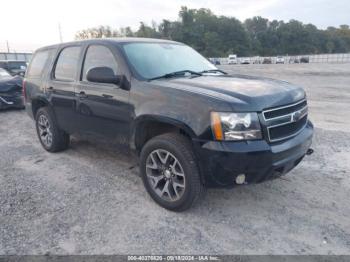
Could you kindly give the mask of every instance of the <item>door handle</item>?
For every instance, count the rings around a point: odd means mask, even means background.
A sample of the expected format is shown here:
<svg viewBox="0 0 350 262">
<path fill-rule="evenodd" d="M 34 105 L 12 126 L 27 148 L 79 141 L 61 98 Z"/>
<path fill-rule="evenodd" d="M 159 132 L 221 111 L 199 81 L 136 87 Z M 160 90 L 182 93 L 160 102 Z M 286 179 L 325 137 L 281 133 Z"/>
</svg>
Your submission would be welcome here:
<svg viewBox="0 0 350 262">
<path fill-rule="evenodd" d="M 55 89 L 51 86 L 49 86 L 47 89 L 47 91 L 51 92 Z"/>
<path fill-rule="evenodd" d="M 111 95 L 103 94 L 101 95 L 105 98 L 113 98 L 113 96 Z"/>
<path fill-rule="evenodd" d="M 80 98 L 86 98 L 87 96 L 85 92 L 83 91 L 80 92 L 76 95 Z"/>
</svg>

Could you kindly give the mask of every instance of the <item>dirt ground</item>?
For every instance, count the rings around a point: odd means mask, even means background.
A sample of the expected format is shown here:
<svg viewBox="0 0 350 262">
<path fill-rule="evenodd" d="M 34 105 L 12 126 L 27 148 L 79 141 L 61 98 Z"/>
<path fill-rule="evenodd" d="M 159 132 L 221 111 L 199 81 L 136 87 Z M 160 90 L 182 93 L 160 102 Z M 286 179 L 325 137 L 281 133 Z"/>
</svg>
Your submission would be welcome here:
<svg viewBox="0 0 350 262">
<path fill-rule="evenodd" d="M 305 87 L 309 100 L 310 116 L 316 127 L 313 145 L 315 152 L 284 178 L 257 185 L 250 185 L 228 190 L 216 189 L 209 190 L 200 205 L 184 213 L 173 213 L 160 208 L 149 197 L 143 187 L 134 159 L 123 149 L 104 146 L 91 142 L 74 139 L 69 150 L 52 155 L 43 150 L 37 139 L 33 123 L 24 111 L 5 111 L 0 113 L 0 254 L 201 254 L 350 254 L 350 64 L 293 64 L 289 65 L 243 65 L 221 66 L 225 71 L 283 79 Z"/>
</svg>

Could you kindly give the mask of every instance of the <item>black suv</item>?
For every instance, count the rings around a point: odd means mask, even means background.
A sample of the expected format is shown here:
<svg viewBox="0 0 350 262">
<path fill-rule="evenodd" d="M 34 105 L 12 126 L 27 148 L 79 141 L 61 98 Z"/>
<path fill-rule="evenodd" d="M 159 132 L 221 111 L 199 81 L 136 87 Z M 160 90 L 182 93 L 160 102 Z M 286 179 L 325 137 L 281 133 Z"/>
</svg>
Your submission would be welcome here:
<svg viewBox="0 0 350 262">
<path fill-rule="evenodd" d="M 23 77 L 27 68 L 27 63 L 26 61 L 8 60 L 1 60 L 0 63 L 0 68 L 2 68 L 6 70 L 13 76 L 19 75 Z"/>
<path fill-rule="evenodd" d="M 140 170 L 144 185 L 151 197 L 160 205 L 170 210 L 181 211 L 187 209 L 199 199 L 205 187 L 220 186 L 226 187 L 260 182 L 283 175 L 296 166 L 310 150 L 313 133 L 313 127 L 307 116 L 308 110 L 304 89 L 285 82 L 271 79 L 240 75 L 229 75 L 217 68 L 191 48 L 181 43 L 166 40 L 122 38 L 80 41 L 45 47 L 36 51 L 27 71 L 23 86 L 26 99 L 26 108 L 30 116 L 35 120 L 37 133 L 42 146 L 48 151 L 55 152 L 67 149 L 71 134 L 93 134 L 108 141 L 127 144 L 140 155 Z"/>
</svg>

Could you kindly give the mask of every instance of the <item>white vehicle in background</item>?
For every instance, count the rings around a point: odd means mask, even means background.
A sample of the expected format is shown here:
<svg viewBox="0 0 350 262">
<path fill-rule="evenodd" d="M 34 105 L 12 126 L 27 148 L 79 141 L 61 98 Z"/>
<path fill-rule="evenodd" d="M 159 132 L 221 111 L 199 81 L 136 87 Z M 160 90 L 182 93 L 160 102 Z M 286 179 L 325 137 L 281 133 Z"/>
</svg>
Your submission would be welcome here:
<svg viewBox="0 0 350 262">
<path fill-rule="evenodd" d="M 235 54 L 230 54 L 228 57 L 228 64 L 238 64 L 237 55 Z"/>
<path fill-rule="evenodd" d="M 284 64 L 285 62 L 285 60 L 283 56 L 277 56 L 276 60 L 276 64 Z"/>
<path fill-rule="evenodd" d="M 241 58 L 240 63 L 243 64 L 250 64 L 250 58 L 248 57 L 244 57 L 246 58 Z"/>
<path fill-rule="evenodd" d="M 254 58 L 253 56 L 251 60 L 252 64 L 261 64 L 261 60 L 260 56 L 255 56 Z"/>
</svg>

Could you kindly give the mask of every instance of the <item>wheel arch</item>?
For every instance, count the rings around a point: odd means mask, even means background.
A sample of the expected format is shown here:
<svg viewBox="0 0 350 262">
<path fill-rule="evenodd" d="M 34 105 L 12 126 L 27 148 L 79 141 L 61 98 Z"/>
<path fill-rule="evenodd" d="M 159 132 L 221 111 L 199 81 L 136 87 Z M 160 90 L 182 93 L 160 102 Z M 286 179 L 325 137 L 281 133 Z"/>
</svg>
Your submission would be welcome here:
<svg viewBox="0 0 350 262">
<path fill-rule="evenodd" d="M 36 118 L 36 114 L 39 109 L 46 106 L 51 106 L 49 102 L 45 98 L 41 97 L 36 97 L 38 98 L 33 98 L 31 101 L 32 112 L 33 114 L 34 119 Z"/>
<path fill-rule="evenodd" d="M 161 116 L 149 115 L 144 115 L 135 119 L 132 130 L 131 143 L 131 148 L 136 149 L 139 153 L 143 146 L 147 141 L 156 136 L 162 134 L 170 132 L 177 132 L 182 134 L 190 139 L 197 137 L 194 131 L 187 125 L 181 121 L 173 118 Z"/>
</svg>

